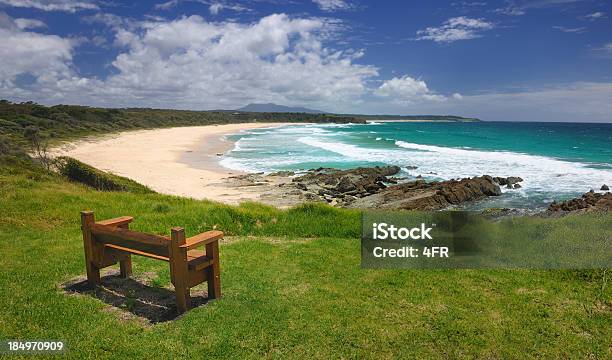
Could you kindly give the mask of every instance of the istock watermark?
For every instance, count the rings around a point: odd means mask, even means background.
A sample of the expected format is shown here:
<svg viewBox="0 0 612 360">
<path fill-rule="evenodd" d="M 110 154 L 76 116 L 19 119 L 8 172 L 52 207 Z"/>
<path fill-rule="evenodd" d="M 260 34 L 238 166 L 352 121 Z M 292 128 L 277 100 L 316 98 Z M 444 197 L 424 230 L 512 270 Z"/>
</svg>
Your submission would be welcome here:
<svg viewBox="0 0 612 360">
<path fill-rule="evenodd" d="M 430 212 L 388 211 L 365 211 L 362 216 L 361 263 L 363 268 L 404 268 L 408 269 L 455 268 L 494 268 L 507 269 L 526 268 L 549 269 L 603 269 L 612 267 L 612 234 L 608 231 L 591 231 L 588 240 L 562 228 L 555 228 L 554 223 L 546 223 L 544 219 L 510 218 L 495 222 L 475 213 L 459 211 Z"/>
</svg>

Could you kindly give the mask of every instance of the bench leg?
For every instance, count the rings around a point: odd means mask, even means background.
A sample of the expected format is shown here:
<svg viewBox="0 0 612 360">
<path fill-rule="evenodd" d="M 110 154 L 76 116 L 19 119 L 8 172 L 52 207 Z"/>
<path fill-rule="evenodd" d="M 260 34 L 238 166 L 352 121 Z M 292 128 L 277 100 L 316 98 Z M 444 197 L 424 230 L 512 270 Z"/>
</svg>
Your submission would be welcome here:
<svg viewBox="0 0 612 360">
<path fill-rule="evenodd" d="M 187 311 L 191 307 L 191 303 L 190 290 L 187 286 L 180 286 L 175 285 L 177 308 L 179 313 L 183 313 Z"/>
<path fill-rule="evenodd" d="M 86 267 L 87 273 L 87 279 L 90 286 L 93 287 L 99 286 L 101 283 L 100 275 L 100 271 L 91 261 L 87 260 L 88 264 Z"/>
<path fill-rule="evenodd" d="M 180 247 L 182 245 L 186 243 L 185 233 L 183 228 L 176 227 L 171 230 L 170 261 L 171 278 L 175 288 L 177 303 L 177 308 L 179 313 L 185 313 L 191 306 L 191 301 L 188 283 L 188 275 L 187 250 Z"/>
<path fill-rule="evenodd" d="M 220 271 L 219 256 L 218 243 L 216 242 L 211 244 L 206 245 L 206 255 L 213 258 L 215 260 L 211 266 L 207 270 L 207 275 L 208 295 L 209 299 L 219 299 L 221 296 Z"/>
<path fill-rule="evenodd" d="M 131 255 L 127 255 L 127 257 L 119 262 L 120 264 L 120 276 L 123 278 L 129 278 L 132 274 L 132 266 Z"/>
<path fill-rule="evenodd" d="M 88 282 L 90 286 L 94 287 L 100 285 L 101 282 L 100 277 L 100 271 L 94 263 L 96 250 L 94 241 L 90 229 L 95 221 L 93 212 L 89 211 L 82 211 L 81 216 L 82 232 L 84 245 L 85 261 Z"/>
</svg>

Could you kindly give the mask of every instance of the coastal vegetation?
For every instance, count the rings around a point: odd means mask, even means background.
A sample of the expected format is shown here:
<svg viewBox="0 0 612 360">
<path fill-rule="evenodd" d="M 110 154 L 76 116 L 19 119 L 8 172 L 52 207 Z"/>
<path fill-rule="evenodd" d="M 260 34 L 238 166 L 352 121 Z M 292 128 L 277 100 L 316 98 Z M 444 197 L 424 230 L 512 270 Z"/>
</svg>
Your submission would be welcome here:
<svg viewBox="0 0 612 360">
<path fill-rule="evenodd" d="M 543 357 L 551 358 L 576 357 L 606 358 L 610 353 L 612 295 L 605 271 L 489 270 L 369 270 L 360 269 L 360 213 L 355 210 L 339 209 L 320 204 L 305 204 L 285 211 L 255 203 L 245 203 L 238 207 L 152 193 L 101 191 L 69 180 L 26 161 L 5 162 L 0 170 L 0 251 L 3 255 L 0 264 L 0 333 L 4 338 L 27 339 L 63 339 L 68 350 L 66 354 L 71 358 L 125 356 L 150 359 L 151 354 L 162 354 L 166 357 L 285 357 L 289 358 L 370 357 L 489 357 L 504 358 Z M 79 210 L 94 209 L 99 220 L 127 214 L 135 217 L 134 230 L 166 235 L 172 226 L 185 226 L 188 236 L 213 228 L 223 230 L 228 236 L 221 245 L 222 278 L 224 298 L 197 308 L 175 320 L 152 325 L 130 314 L 131 304 L 138 299 L 139 293 L 127 293 L 119 310 L 90 295 L 66 296 L 61 284 L 84 273 Z M 550 219 L 519 217 L 510 229 L 521 228 L 521 233 L 508 232 L 508 242 L 515 236 L 541 238 L 552 241 L 562 233 L 579 243 L 611 234 L 612 218 L 608 213 Z M 138 256 L 134 261 L 135 276 L 156 292 L 170 286 L 167 265 Z"/>
<path fill-rule="evenodd" d="M 31 135 L 36 135 L 41 142 L 55 142 L 59 140 L 72 139 L 90 135 L 129 130 L 184 126 L 189 126 L 254 122 L 334 123 L 357 123 L 366 121 L 350 116 L 327 114 L 283 113 L 266 113 L 227 111 L 198 111 L 133 108 L 110 109 L 71 105 L 44 106 L 31 102 L 15 103 L 5 100 L 0 100 L 0 151 L 6 151 L 5 147 L 13 149 L 31 145 Z M 14 144 L 8 146 L 9 141 Z"/>
</svg>

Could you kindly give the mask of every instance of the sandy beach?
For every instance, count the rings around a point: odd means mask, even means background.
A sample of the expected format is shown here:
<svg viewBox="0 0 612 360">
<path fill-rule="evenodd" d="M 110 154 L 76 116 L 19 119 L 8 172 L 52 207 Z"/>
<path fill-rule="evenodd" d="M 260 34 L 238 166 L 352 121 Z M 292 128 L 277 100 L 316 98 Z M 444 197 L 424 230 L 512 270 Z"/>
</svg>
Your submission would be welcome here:
<svg viewBox="0 0 612 360">
<path fill-rule="evenodd" d="M 233 148 L 233 143 L 223 137 L 248 129 L 283 126 L 289 124 L 281 123 L 242 123 L 233 124 L 187 127 L 132 131 L 74 142 L 58 147 L 52 151 L 53 156 L 70 156 L 99 169 L 132 179 L 160 193 L 202 199 L 207 199 L 232 204 L 236 204 L 246 200 L 256 200 L 260 193 L 237 187 L 227 187 L 227 178 L 241 173 L 219 166 L 220 155 Z"/>
</svg>

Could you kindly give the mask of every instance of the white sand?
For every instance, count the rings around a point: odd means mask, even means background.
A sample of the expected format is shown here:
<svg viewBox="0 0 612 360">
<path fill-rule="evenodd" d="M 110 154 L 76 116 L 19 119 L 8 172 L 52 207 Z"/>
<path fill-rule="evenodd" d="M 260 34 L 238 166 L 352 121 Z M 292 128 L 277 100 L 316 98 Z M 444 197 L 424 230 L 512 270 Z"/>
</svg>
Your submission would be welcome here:
<svg viewBox="0 0 612 360">
<path fill-rule="evenodd" d="M 149 187 L 159 193 L 219 201 L 232 204 L 236 204 L 245 200 L 255 200 L 258 194 L 224 186 L 225 178 L 241 173 L 220 167 L 218 153 L 223 153 L 233 148 L 233 143 L 224 139 L 225 135 L 238 133 L 242 130 L 287 125 L 276 123 L 244 123 L 236 124 L 187 127 L 133 131 L 78 141 L 57 148 L 52 151 L 53 156 L 70 156 L 99 169 L 132 179 Z M 197 159 L 197 164 L 190 164 L 184 158 Z"/>
</svg>

